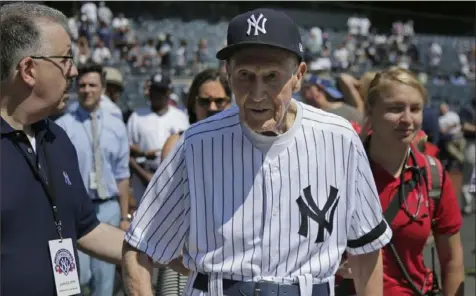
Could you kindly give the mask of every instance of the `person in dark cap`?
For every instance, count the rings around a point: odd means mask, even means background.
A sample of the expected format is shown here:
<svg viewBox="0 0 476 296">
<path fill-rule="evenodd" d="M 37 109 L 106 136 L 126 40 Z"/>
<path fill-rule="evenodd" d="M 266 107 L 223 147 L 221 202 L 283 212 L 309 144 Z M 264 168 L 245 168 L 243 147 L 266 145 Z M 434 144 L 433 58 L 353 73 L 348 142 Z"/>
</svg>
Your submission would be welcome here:
<svg viewBox="0 0 476 296">
<path fill-rule="evenodd" d="M 363 119 L 363 114 L 354 107 L 349 105 L 344 102 L 344 96 L 342 92 L 336 88 L 335 84 L 331 79 L 327 79 L 312 75 L 306 82 L 301 90 L 303 99 L 312 106 L 340 116 L 352 122 L 362 123 Z"/>
<path fill-rule="evenodd" d="M 184 112 L 175 107 L 170 105 L 169 101 L 172 88 L 172 79 L 167 75 L 157 73 L 150 76 L 149 93 L 148 97 L 150 104 L 149 106 L 136 109 L 130 116 L 127 123 L 131 154 L 130 164 L 132 169 L 133 174 L 131 183 L 134 190 L 134 195 L 138 200 L 142 195 L 148 182 L 141 170 L 137 170 L 139 165 L 148 173 L 154 173 L 161 161 L 160 157 L 164 144 L 169 136 L 186 129 L 189 125 L 188 118 Z"/>
<path fill-rule="evenodd" d="M 360 139 L 347 120 L 301 103 L 291 97 L 299 90 L 307 68 L 303 61 L 303 48 L 298 28 L 292 19 L 283 12 L 270 9 L 257 9 L 237 16 L 229 23 L 226 47 L 217 53 L 217 58 L 226 61 L 226 71 L 237 105 L 200 121 L 188 128 L 157 170 L 126 234 L 123 252 L 124 282 L 128 295 L 151 295 L 150 274 L 153 262 L 168 264 L 182 255 L 184 267 L 191 271 L 183 295 L 202 296 L 240 296 L 244 295 L 279 296 L 320 296 L 333 295 L 334 277 L 344 251 L 350 254 L 349 261 L 359 296 L 382 296 L 382 267 L 380 249 L 389 242 L 392 232 L 384 220 L 374 180 Z"/>
</svg>

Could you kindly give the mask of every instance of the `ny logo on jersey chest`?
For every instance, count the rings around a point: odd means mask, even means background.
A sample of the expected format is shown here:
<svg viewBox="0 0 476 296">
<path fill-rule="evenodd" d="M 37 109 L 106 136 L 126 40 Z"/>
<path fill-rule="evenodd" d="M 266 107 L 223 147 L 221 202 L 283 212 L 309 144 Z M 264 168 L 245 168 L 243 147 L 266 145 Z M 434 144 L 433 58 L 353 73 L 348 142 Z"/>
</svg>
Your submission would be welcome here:
<svg viewBox="0 0 476 296">
<path fill-rule="evenodd" d="M 300 225 L 298 233 L 304 237 L 308 237 L 308 218 L 317 223 L 318 225 L 318 234 L 315 243 L 322 243 L 324 240 L 324 230 L 328 231 L 329 235 L 331 235 L 333 231 L 334 220 L 334 216 L 340 197 L 337 197 L 338 189 L 330 185 L 330 191 L 329 196 L 322 210 L 316 205 L 311 193 L 311 187 L 309 186 L 303 190 L 307 205 L 301 196 L 296 200 L 300 213 Z M 326 215 L 330 210 L 329 221 L 326 220 Z"/>
<path fill-rule="evenodd" d="M 256 19 L 254 13 L 252 16 L 247 19 L 248 27 L 246 34 L 250 36 L 252 28 L 253 26 L 254 30 L 254 34 L 252 35 L 257 36 L 259 31 L 263 34 L 266 34 L 266 30 L 265 26 L 267 19 L 262 15 L 264 14 L 260 14 L 258 18 Z"/>
</svg>

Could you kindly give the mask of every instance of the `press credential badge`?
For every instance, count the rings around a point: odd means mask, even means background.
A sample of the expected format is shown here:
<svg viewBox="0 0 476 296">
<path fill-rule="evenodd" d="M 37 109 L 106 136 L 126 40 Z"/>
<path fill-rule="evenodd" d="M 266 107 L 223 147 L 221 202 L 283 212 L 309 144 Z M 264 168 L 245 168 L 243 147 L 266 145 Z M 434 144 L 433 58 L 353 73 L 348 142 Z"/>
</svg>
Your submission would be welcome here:
<svg viewBox="0 0 476 296">
<path fill-rule="evenodd" d="M 74 251 L 71 238 L 66 238 L 62 240 L 49 240 L 50 257 L 51 257 L 56 289 L 58 296 L 66 296 L 75 295 L 80 293 L 80 287 L 77 270 L 77 264 L 74 255 Z"/>
</svg>

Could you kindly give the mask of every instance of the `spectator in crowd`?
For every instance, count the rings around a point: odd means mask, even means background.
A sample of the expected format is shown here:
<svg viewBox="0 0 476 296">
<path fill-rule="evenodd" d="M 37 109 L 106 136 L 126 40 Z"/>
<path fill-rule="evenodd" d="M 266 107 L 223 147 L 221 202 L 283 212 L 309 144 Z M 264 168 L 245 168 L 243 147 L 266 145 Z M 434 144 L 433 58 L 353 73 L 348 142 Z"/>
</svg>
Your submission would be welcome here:
<svg viewBox="0 0 476 296">
<path fill-rule="evenodd" d="M 463 134 L 466 141 L 466 144 L 464 152 L 463 175 L 462 193 L 463 199 L 463 214 L 471 214 L 473 210 L 472 203 L 476 193 L 469 192 L 472 171 L 474 170 L 476 162 L 476 96 L 471 101 L 463 106 L 460 111 L 459 114 L 461 122 Z"/>
<path fill-rule="evenodd" d="M 93 51 L 92 57 L 92 61 L 98 64 L 104 64 L 108 62 L 112 59 L 112 55 L 109 48 L 105 44 L 104 40 L 100 39 L 97 45 L 97 46 Z"/>
<path fill-rule="evenodd" d="M 360 32 L 360 19 L 355 13 L 354 15 L 348 18 L 347 24 L 348 30 L 348 34 L 352 36 L 358 36 Z"/>
<path fill-rule="evenodd" d="M 117 17 L 113 19 L 112 26 L 118 33 L 125 33 L 127 30 L 130 24 L 129 25 L 129 20 L 125 17 L 124 13 L 118 13 Z"/>
<path fill-rule="evenodd" d="M 461 129 L 460 118 L 458 114 L 450 109 L 447 103 L 441 103 L 440 106 L 439 127 L 440 129 L 440 151 L 443 151 L 446 155 L 440 154 L 440 158 L 443 162 L 448 170 L 450 170 L 454 159 L 458 165 L 462 164 L 464 160 L 464 151 L 465 141 Z"/>
<path fill-rule="evenodd" d="M 438 42 L 434 41 L 430 46 L 428 55 L 429 59 L 429 66 L 430 66 L 429 70 L 432 75 L 436 74 L 439 68 L 441 61 L 443 53 L 443 50 L 441 46 Z"/>
<path fill-rule="evenodd" d="M 210 61 L 210 56 L 208 47 L 206 39 L 203 38 L 199 40 L 197 47 L 195 51 L 194 62 L 194 68 L 196 72 L 199 72 L 208 67 L 209 59 Z"/>
<path fill-rule="evenodd" d="M 360 17 L 359 30 L 359 34 L 362 40 L 368 37 L 371 26 L 371 24 L 370 20 L 366 17 L 362 17 L 361 19 Z"/>
<path fill-rule="evenodd" d="M 128 218 L 129 180 L 129 151 L 126 127 L 122 120 L 115 117 L 101 107 L 101 98 L 105 82 L 105 74 L 101 65 L 89 64 L 79 68 L 77 81 L 79 105 L 74 113 L 67 113 L 56 121 L 67 133 L 78 153 L 79 168 L 84 185 L 92 202 L 99 221 L 126 230 L 129 226 Z M 80 278 L 81 285 L 89 287 L 93 296 L 104 296 L 113 294 L 115 275 L 115 265 L 90 257 L 82 252 L 78 252 L 81 269 Z"/>
<path fill-rule="evenodd" d="M 0 6 L 0 34 L 2 38 L 0 45 L 2 71 L 0 80 L 1 142 L 1 218 L 2 229 L 1 252 L 1 290 L 3 295 L 27 296 L 32 295 L 54 295 L 65 288 L 69 294 L 80 294 L 80 288 L 77 277 L 78 264 L 77 253 L 78 247 L 95 257 L 117 264 L 121 259 L 121 243 L 125 233 L 119 229 L 98 221 L 93 205 L 87 194 L 79 172 L 77 152 L 64 130 L 47 118 L 64 105 L 65 94 L 78 72 L 72 60 L 70 38 L 68 34 L 68 20 L 61 12 L 40 4 L 18 2 Z M 65 272 L 69 277 L 55 276 Z"/>
<path fill-rule="evenodd" d="M 313 60 L 318 57 L 319 57 L 323 43 L 322 36 L 322 32 L 321 28 L 317 27 L 313 27 L 310 31 L 310 37 L 307 42 L 306 46 L 308 49 L 311 55 L 312 60 Z"/>
<path fill-rule="evenodd" d="M 142 50 L 142 65 L 146 66 L 147 67 L 155 67 L 157 64 L 157 51 L 155 47 L 154 41 L 152 38 L 148 39 L 145 45 Z"/>
<path fill-rule="evenodd" d="M 370 83 L 376 75 L 376 72 L 367 72 L 358 80 L 351 75 L 346 73 L 340 74 L 337 81 L 339 89 L 342 91 L 344 97 L 344 101 L 351 106 L 355 107 L 359 112 L 364 113 L 365 101 Z"/>
<path fill-rule="evenodd" d="M 426 90 L 411 73 L 403 69 L 393 67 L 376 75 L 369 88 L 366 104 L 367 117 L 372 127 L 372 133 L 364 138 L 364 145 L 374 176 L 385 216 L 394 233 L 390 244 L 383 249 L 384 275 L 384 295 L 416 295 L 437 292 L 440 288 L 448 295 L 462 295 L 464 276 L 463 253 L 460 235 L 462 220 L 456 195 L 449 174 L 445 172 L 437 159 L 433 157 L 435 174 L 426 156 L 417 150 L 412 143 L 422 124 L 422 112 L 426 97 Z M 435 283 L 437 275 L 432 273 L 424 264 L 422 252 L 431 233 L 434 237 L 439 260 L 443 287 L 438 287 Z M 439 183 L 441 192 L 437 198 L 433 198 L 430 193 L 431 185 L 428 180 Z M 425 179 L 421 178 L 416 169 L 424 168 L 431 175 Z M 349 276 L 346 269 L 342 267 L 342 275 Z M 403 180 L 413 180 L 413 182 L 403 184 Z M 429 179 L 434 176 L 441 180 Z M 404 185 L 407 189 L 403 190 Z"/>
<path fill-rule="evenodd" d="M 414 35 L 414 24 L 413 20 L 407 20 L 403 25 L 403 33 L 402 31 L 403 36 L 407 38 L 407 39 L 411 39 Z"/>
<path fill-rule="evenodd" d="M 219 71 L 214 69 L 207 69 L 196 75 L 190 87 L 187 100 L 187 112 L 190 124 L 193 124 L 198 121 L 205 119 L 231 107 L 231 90 L 227 80 L 223 75 L 220 75 Z M 162 158 L 163 160 L 175 145 L 179 138 L 184 133 L 181 130 L 180 132 L 169 137 L 165 143 L 162 152 Z"/>
<path fill-rule="evenodd" d="M 186 73 L 185 72 L 188 61 L 188 56 L 187 47 L 188 43 L 186 39 L 181 39 L 180 42 L 179 48 L 177 50 L 175 55 L 176 57 L 176 75 L 179 76 Z"/>
<path fill-rule="evenodd" d="M 347 47 L 345 42 L 342 42 L 339 47 L 334 51 L 333 56 L 335 63 L 334 61 L 334 66 L 337 70 L 338 71 L 345 70 L 349 67 L 351 56 L 350 58 L 351 53 Z"/>
<path fill-rule="evenodd" d="M 159 40 L 159 42 L 157 45 L 157 54 L 159 55 L 160 59 L 160 63 L 162 70 L 168 73 L 171 69 L 172 65 L 172 46 L 173 48 L 172 36 L 170 33 L 166 33 L 168 34 L 165 34 L 165 38 L 163 40 Z"/>
<path fill-rule="evenodd" d="M 345 96 L 337 89 L 336 89 L 332 81 L 328 79 L 323 79 L 313 75 L 306 82 L 302 89 L 302 96 L 307 104 L 323 110 L 343 117 L 347 120 L 360 123 L 363 119 L 363 114 L 353 107 L 343 102 Z"/>
<path fill-rule="evenodd" d="M 172 135 L 188 128 L 188 117 L 180 110 L 175 107 L 169 105 L 172 83 L 170 77 L 160 74 L 153 74 L 150 80 L 149 93 L 149 97 L 150 106 L 139 108 L 132 113 L 127 123 L 131 155 L 130 161 L 134 177 L 132 181 L 132 185 L 134 189 L 134 196 L 140 199 L 149 181 L 133 170 L 136 165 L 141 165 L 144 169 L 150 173 L 154 173 L 157 169 L 161 162 L 161 153 L 166 140 Z"/>
<path fill-rule="evenodd" d="M 122 73 L 118 69 L 111 67 L 104 67 L 105 77 L 105 91 L 104 96 L 114 103 L 118 104 L 121 98 L 121 96 L 124 90 L 124 81 Z"/>
<path fill-rule="evenodd" d="M 105 46 L 109 49 L 113 48 L 112 47 L 113 37 L 113 32 L 111 28 L 108 24 L 103 21 L 99 21 L 99 26 L 97 31 L 97 35 L 99 38 L 99 39 L 104 41 Z"/>
<path fill-rule="evenodd" d="M 88 1 L 82 5 L 80 9 L 81 13 L 81 14 L 86 16 L 86 20 L 90 22 L 94 25 L 97 23 L 97 6 L 94 2 L 90 1 Z"/>
<path fill-rule="evenodd" d="M 119 97 L 122 90 L 119 93 L 122 77 L 121 73 L 117 69 L 106 67 L 104 70 L 105 80 L 101 81 L 102 85 L 101 85 L 103 93 L 100 98 L 100 103 L 102 111 L 104 111 L 117 118 L 123 121 L 123 113 L 117 104 L 120 97 Z M 75 114 L 77 110 L 80 105 L 79 101 L 73 101 L 67 108 L 67 113 Z M 92 62 L 87 64 L 80 66 L 91 66 Z"/>
<path fill-rule="evenodd" d="M 102 1 L 99 3 L 99 7 L 97 13 L 97 14 L 99 21 L 104 23 L 105 25 L 109 27 L 111 24 L 113 15 L 112 12 L 109 7 L 107 7 L 104 1 Z"/>
<path fill-rule="evenodd" d="M 88 63 L 91 59 L 91 50 L 89 46 L 89 43 L 86 37 L 82 36 L 81 36 L 78 41 L 77 49 L 74 55 L 74 59 L 75 63 L 79 66 Z"/>
</svg>

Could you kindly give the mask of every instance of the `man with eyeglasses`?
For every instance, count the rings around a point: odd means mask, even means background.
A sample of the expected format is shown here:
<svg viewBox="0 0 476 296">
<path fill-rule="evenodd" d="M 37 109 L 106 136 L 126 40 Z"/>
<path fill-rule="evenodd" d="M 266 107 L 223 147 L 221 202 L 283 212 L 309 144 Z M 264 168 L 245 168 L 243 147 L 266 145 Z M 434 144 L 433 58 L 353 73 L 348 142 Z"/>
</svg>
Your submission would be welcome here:
<svg viewBox="0 0 476 296">
<path fill-rule="evenodd" d="M 186 130 L 189 125 L 188 118 L 185 113 L 175 107 L 170 105 L 169 101 L 172 88 L 172 80 L 166 75 L 157 73 L 151 76 L 148 96 L 149 102 L 149 106 L 136 109 L 129 118 L 127 125 L 130 145 L 131 163 L 132 169 L 138 164 L 148 172 L 153 173 L 157 169 L 160 164 L 160 157 L 163 146 L 168 137 L 180 131 Z M 134 176 L 132 176 L 131 183 L 134 190 L 134 197 L 141 198 L 147 185 L 147 181 L 137 172 L 133 169 Z"/>
<path fill-rule="evenodd" d="M 27 296 L 32 295 L 73 295 L 81 293 L 78 277 L 77 247 L 89 254 L 114 263 L 120 262 L 124 232 L 116 228 L 99 223 L 79 173 L 77 153 L 64 130 L 47 118 L 64 105 L 67 92 L 72 80 L 78 73 L 71 56 L 71 39 L 67 32 L 68 20 L 61 12 L 43 5 L 28 3 L 15 3 L 2 6 L 0 10 L 0 56 L 1 74 L 0 89 L 1 133 L 0 213 L 1 219 L 1 295 Z"/>
</svg>

